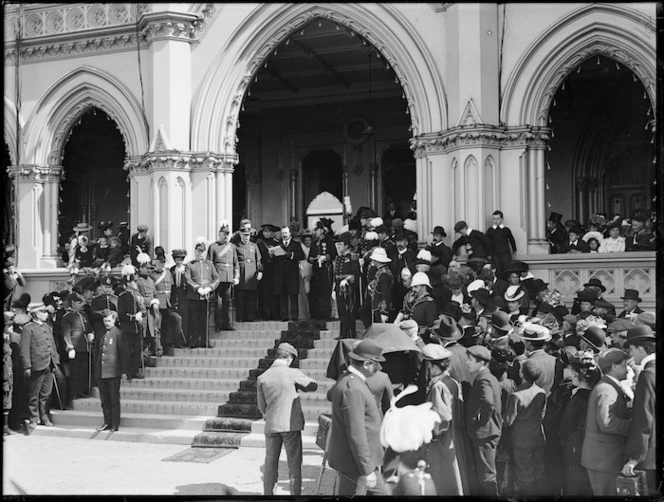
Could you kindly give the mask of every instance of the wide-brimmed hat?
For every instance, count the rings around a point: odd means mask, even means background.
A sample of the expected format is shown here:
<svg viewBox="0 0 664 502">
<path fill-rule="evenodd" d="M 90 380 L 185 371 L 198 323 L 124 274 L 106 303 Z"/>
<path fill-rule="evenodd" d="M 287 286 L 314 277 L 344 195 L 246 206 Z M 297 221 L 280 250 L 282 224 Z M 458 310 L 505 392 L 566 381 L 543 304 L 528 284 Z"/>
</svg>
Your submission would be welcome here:
<svg viewBox="0 0 664 502">
<path fill-rule="evenodd" d="M 444 227 L 440 226 L 435 226 L 432 231 L 431 234 L 438 234 L 442 236 L 442 237 L 446 237 L 447 235 L 444 229 Z"/>
<path fill-rule="evenodd" d="M 379 262 L 382 263 L 388 263 L 392 261 L 391 259 L 387 257 L 387 254 L 384 248 L 378 247 L 376 247 L 370 256 L 370 260 L 374 260 Z"/>
<path fill-rule="evenodd" d="M 79 222 L 73 229 L 74 232 L 82 232 L 91 230 L 92 228 L 91 226 L 84 222 Z"/>
<path fill-rule="evenodd" d="M 416 272 L 413 276 L 409 288 L 412 288 L 416 286 L 421 286 L 423 285 L 430 289 L 432 288 L 429 278 L 427 274 L 423 272 Z"/>
<path fill-rule="evenodd" d="M 597 351 L 601 350 L 601 346 L 602 348 L 605 344 L 606 338 L 606 333 L 603 329 L 598 326 L 590 326 L 580 335 L 583 340 L 590 345 Z"/>
<path fill-rule="evenodd" d="M 637 290 L 633 289 L 626 289 L 624 295 L 621 299 L 627 299 L 634 300 L 638 302 L 640 302 L 643 300 L 639 297 L 639 293 Z"/>
<path fill-rule="evenodd" d="M 631 328 L 627 331 L 626 339 L 623 343 L 623 347 L 626 348 L 632 345 L 638 345 L 644 342 L 653 342 L 657 339 L 655 333 L 648 325 L 639 325 Z"/>
<path fill-rule="evenodd" d="M 606 292 L 607 288 L 603 285 L 600 279 L 596 278 L 591 278 L 587 283 L 582 286 L 585 288 L 589 286 L 592 287 L 596 287 L 600 288 L 602 292 Z"/>
<path fill-rule="evenodd" d="M 510 331 L 513 327 L 510 321 L 510 315 L 503 311 L 498 310 L 492 314 L 491 319 L 490 325 L 497 329 L 501 331 Z"/>
<path fill-rule="evenodd" d="M 349 357 L 355 360 L 362 361 L 385 362 L 385 359 L 382 354 L 383 350 L 376 342 L 370 339 L 364 339 L 356 345 L 352 351 L 348 353 Z"/>
<path fill-rule="evenodd" d="M 539 279 L 534 279 L 531 284 L 531 288 L 534 294 L 536 294 L 540 292 L 541 291 L 548 289 L 548 287 L 549 283 L 545 283 L 543 280 Z"/>
<path fill-rule="evenodd" d="M 434 322 L 434 331 L 438 336 L 447 341 L 457 341 L 464 335 L 458 327 L 457 322 L 453 316 L 445 314 L 441 314 L 436 322 Z"/>
<path fill-rule="evenodd" d="M 526 321 L 527 322 L 522 323 L 522 331 L 520 335 L 519 335 L 522 340 L 531 341 L 549 341 L 551 338 L 550 330 L 544 326 Z"/>
<path fill-rule="evenodd" d="M 443 347 L 441 344 L 431 343 L 424 346 L 421 353 L 423 358 L 430 361 L 441 361 L 449 359 L 451 356 L 451 352 Z"/>
<path fill-rule="evenodd" d="M 506 291 L 504 295 L 504 299 L 508 302 L 512 302 L 517 301 L 524 297 L 525 291 L 521 287 L 517 285 L 518 286 L 509 286 Z"/>
</svg>

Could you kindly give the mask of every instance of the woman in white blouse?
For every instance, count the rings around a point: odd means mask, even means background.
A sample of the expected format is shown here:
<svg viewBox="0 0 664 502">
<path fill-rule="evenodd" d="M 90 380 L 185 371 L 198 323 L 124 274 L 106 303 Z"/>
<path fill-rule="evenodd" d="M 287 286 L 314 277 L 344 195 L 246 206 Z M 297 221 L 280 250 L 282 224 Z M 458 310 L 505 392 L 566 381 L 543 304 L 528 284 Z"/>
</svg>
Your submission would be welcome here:
<svg viewBox="0 0 664 502">
<path fill-rule="evenodd" d="M 621 252 L 625 252 L 625 238 L 620 235 L 620 223 L 621 222 L 617 221 L 609 226 L 609 237 L 605 238 L 599 248 L 599 253 Z"/>
</svg>

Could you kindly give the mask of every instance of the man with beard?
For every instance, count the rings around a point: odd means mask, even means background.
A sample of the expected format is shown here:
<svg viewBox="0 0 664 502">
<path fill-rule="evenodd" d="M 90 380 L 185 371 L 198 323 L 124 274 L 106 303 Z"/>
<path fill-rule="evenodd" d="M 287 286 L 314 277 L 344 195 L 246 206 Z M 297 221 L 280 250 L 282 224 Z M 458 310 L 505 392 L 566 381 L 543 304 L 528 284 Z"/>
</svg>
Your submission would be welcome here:
<svg viewBox="0 0 664 502">
<path fill-rule="evenodd" d="M 311 313 L 312 317 L 316 319 L 331 320 L 331 294 L 334 282 L 332 266 L 333 262 L 337 255 L 336 247 L 330 235 L 332 232 L 331 228 L 332 220 L 328 218 L 322 218 L 315 224 L 314 233 L 316 240 L 312 243 L 309 254 L 308 261 L 312 266 L 311 290 L 310 294 L 313 299 L 314 312 Z"/>
<path fill-rule="evenodd" d="M 274 267 L 274 261 L 269 252 L 269 248 L 279 245 L 273 237 L 273 230 L 274 226 L 270 224 L 263 224 L 261 234 L 263 235 L 257 239 L 258 250 L 260 252 L 263 271 L 263 279 L 257 284 L 258 304 L 258 318 L 264 320 L 270 320 L 275 319 L 275 313 L 272 309 L 272 302 L 273 304 L 272 294 Z"/>
<path fill-rule="evenodd" d="M 299 288 L 299 260 L 302 260 L 304 256 L 300 243 L 295 241 L 291 237 L 290 228 L 286 226 L 281 229 L 281 241 L 277 247 L 269 249 L 269 254 L 273 257 L 274 263 L 273 288 L 272 292 L 274 299 L 274 304 L 279 306 L 277 314 L 282 321 L 286 321 L 290 320 L 295 321 L 299 319 L 299 306 L 298 302 Z M 290 304 L 290 317 L 289 314 L 289 302 Z"/>
</svg>

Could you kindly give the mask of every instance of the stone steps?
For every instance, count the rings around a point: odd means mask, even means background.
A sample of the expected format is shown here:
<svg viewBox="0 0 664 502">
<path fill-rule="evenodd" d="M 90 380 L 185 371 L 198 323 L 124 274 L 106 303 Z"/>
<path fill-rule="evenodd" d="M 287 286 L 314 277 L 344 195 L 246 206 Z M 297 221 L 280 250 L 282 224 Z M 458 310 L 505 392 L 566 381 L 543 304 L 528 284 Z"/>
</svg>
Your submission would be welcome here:
<svg viewBox="0 0 664 502">
<path fill-rule="evenodd" d="M 192 389 L 145 388 L 130 388 L 122 387 L 120 392 L 122 407 L 126 401 L 146 401 L 144 402 L 161 401 L 168 402 L 173 401 L 178 403 L 184 401 L 206 403 L 216 403 L 227 400 L 231 392 L 230 390 Z M 94 388 L 91 397 L 99 399 L 99 394 L 98 389 Z"/>
<path fill-rule="evenodd" d="M 125 428 L 145 428 L 147 423 L 151 424 L 151 428 L 167 430 L 187 430 L 199 433 L 205 426 L 208 415 L 189 415 L 137 413 L 132 413 L 125 410 L 123 405 L 121 417 L 121 430 Z M 52 421 L 56 427 L 93 428 L 99 427 L 103 421 L 100 404 L 98 400 L 99 409 L 93 411 L 77 410 L 52 410 Z"/>
<path fill-rule="evenodd" d="M 121 390 L 130 389 L 182 389 L 232 391 L 237 389 L 237 379 L 199 378 L 151 377 L 140 380 L 136 379 L 129 381 L 123 380 Z"/>
<path fill-rule="evenodd" d="M 122 412 L 134 413 L 155 414 L 184 415 L 197 416 L 204 415 L 209 417 L 216 414 L 219 401 L 213 402 L 187 401 L 153 400 L 148 401 L 142 400 L 130 400 L 126 399 L 121 401 L 121 406 Z M 99 398 L 86 398 L 73 401 L 73 410 L 79 411 L 96 411 L 102 418 L 101 409 L 101 404 Z"/>
</svg>

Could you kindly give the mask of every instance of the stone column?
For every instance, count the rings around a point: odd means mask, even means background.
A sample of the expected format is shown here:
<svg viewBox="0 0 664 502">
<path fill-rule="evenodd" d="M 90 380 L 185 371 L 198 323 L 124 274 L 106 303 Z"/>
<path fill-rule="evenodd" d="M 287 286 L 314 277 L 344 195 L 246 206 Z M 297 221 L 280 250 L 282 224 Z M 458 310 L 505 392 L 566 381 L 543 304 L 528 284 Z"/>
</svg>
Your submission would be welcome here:
<svg viewBox="0 0 664 502">
<path fill-rule="evenodd" d="M 31 165 L 21 165 L 14 174 L 17 181 L 16 212 L 19 223 L 16 239 L 17 253 L 17 268 L 29 269 L 38 267 L 44 254 L 44 244 L 45 212 L 44 181 L 41 173 L 48 173 L 50 168 Z"/>
<path fill-rule="evenodd" d="M 549 128 L 539 127 L 530 130 L 526 136 L 526 140 L 528 147 L 528 196 L 530 212 L 529 218 L 528 254 L 544 254 L 549 252 L 550 245 L 546 239 L 546 194 L 545 167 L 546 163 L 545 152 L 549 136 Z"/>
<path fill-rule="evenodd" d="M 376 206 L 378 199 L 377 193 L 378 185 L 377 181 L 378 173 L 378 164 L 372 163 L 369 167 L 370 180 L 369 189 L 369 206 L 375 210 L 379 213 L 382 212 Z"/>
<path fill-rule="evenodd" d="M 289 222 L 294 217 L 299 220 L 297 217 L 297 191 L 298 169 L 290 169 L 289 174 L 289 194 L 288 217 Z"/>
<path fill-rule="evenodd" d="M 40 176 L 43 181 L 44 201 L 44 205 L 43 254 L 41 260 L 41 268 L 56 268 L 58 265 L 58 257 L 57 253 L 58 241 L 59 187 L 63 172 L 62 167 L 58 166 L 41 172 Z"/>
</svg>

